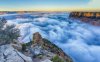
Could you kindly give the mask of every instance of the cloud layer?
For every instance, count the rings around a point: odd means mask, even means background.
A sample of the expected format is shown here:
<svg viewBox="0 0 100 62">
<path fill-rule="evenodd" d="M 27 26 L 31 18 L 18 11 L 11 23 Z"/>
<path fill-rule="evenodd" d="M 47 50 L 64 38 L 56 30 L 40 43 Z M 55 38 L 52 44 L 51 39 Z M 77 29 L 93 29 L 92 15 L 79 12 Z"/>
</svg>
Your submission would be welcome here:
<svg viewBox="0 0 100 62">
<path fill-rule="evenodd" d="M 40 14 L 34 15 L 32 19 L 30 17 L 27 19 L 18 19 L 8 20 L 8 24 L 11 23 L 9 24 L 13 23 L 17 25 L 17 26 L 21 31 L 21 36 L 20 41 L 23 42 L 28 42 L 32 36 L 32 34 L 36 32 L 40 32 L 41 33 L 43 37 L 48 39 L 53 43 L 57 45 L 58 47 L 62 48 L 64 52 L 70 56 L 71 56 L 71 57 L 74 61 L 75 62 L 100 62 L 100 27 L 96 27 L 88 24 L 83 23 L 77 20 L 71 19 L 68 18 L 69 13 L 49 13 L 51 14 L 46 14 L 42 15 L 42 16 L 41 18 Z"/>
</svg>

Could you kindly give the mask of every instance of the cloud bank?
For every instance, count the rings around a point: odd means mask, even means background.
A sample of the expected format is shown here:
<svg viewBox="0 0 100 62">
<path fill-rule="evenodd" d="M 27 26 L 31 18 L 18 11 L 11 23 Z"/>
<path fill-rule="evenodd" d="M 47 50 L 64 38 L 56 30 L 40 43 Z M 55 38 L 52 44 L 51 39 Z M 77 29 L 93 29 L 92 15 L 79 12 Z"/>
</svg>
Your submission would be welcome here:
<svg viewBox="0 0 100 62">
<path fill-rule="evenodd" d="M 16 19 L 8 20 L 8 24 L 11 23 L 13 23 L 17 25 L 16 27 L 18 27 L 21 31 L 21 38 L 19 40 L 22 42 L 29 42 L 30 38 L 31 38 L 33 33 L 38 32 L 39 32 L 43 35 L 41 36 L 48 39 L 53 43 L 55 44 L 59 47 L 62 48 L 64 52 L 70 56 L 74 61 L 75 62 L 100 62 L 100 27 L 96 27 L 88 24 L 83 23 L 77 20 L 71 19 L 68 18 L 69 13 L 51 13 L 49 14 L 45 14 L 45 16 L 41 15 L 43 16 L 41 18 L 40 14 L 37 14 L 37 17 L 35 17 L 34 18 L 35 14 L 32 19 L 28 18 L 29 19 Z"/>
</svg>

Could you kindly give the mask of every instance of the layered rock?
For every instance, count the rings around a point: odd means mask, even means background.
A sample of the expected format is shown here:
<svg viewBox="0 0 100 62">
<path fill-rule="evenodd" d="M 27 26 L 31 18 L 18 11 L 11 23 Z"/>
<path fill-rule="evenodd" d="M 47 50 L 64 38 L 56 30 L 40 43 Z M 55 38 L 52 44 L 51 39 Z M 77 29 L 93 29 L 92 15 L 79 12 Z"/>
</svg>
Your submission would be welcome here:
<svg viewBox="0 0 100 62">
<path fill-rule="evenodd" d="M 40 32 L 37 32 L 33 34 L 33 44 L 42 45 L 43 45 L 43 43 L 42 36 L 38 33 Z"/>
<path fill-rule="evenodd" d="M 100 12 L 74 12 L 70 13 L 69 17 L 72 18 L 80 19 L 81 21 L 92 24 L 98 26 L 100 26 Z"/>
<path fill-rule="evenodd" d="M 72 12 L 71 14 L 70 12 L 70 17 L 85 17 L 92 18 L 96 19 L 96 18 L 100 19 L 100 12 Z"/>
</svg>

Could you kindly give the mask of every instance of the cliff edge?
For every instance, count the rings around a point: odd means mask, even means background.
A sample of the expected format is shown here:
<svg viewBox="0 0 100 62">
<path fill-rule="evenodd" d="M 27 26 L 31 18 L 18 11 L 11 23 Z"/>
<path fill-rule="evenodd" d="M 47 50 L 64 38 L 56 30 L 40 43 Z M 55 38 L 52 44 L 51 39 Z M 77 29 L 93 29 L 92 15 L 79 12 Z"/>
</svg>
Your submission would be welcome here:
<svg viewBox="0 0 100 62">
<path fill-rule="evenodd" d="M 71 18 L 73 18 L 81 20 L 82 22 L 89 23 L 96 26 L 100 26 L 100 12 L 71 12 L 69 16 Z"/>
</svg>

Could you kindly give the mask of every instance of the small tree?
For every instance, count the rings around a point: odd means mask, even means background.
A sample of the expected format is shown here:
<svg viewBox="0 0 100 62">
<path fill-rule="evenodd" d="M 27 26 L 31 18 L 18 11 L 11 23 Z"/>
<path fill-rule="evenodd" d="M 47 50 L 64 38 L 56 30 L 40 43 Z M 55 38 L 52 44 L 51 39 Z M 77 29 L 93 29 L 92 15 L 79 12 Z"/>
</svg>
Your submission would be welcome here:
<svg viewBox="0 0 100 62">
<path fill-rule="evenodd" d="M 20 30 L 16 28 L 15 29 L 15 25 L 6 25 L 6 21 L 5 23 L 6 19 L 2 18 L 0 20 L 0 45 L 9 43 L 13 41 L 15 38 L 17 40 L 20 35 Z"/>
<path fill-rule="evenodd" d="M 57 56 L 54 56 L 51 60 L 54 62 L 64 62 L 64 60 L 60 58 L 60 57 L 56 55 Z"/>
</svg>

